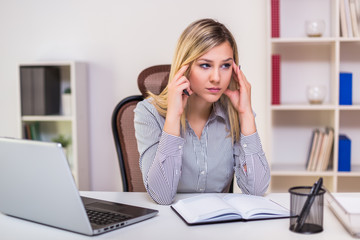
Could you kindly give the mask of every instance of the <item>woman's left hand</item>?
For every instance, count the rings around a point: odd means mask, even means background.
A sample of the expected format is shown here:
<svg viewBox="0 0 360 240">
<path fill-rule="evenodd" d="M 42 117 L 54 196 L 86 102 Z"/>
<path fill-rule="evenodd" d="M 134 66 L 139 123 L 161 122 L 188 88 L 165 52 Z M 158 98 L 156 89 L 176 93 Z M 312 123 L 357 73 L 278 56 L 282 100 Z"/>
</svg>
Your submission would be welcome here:
<svg viewBox="0 0 360 240">
<path fill-rule="evenodd" d="M 238 111 L 240 123 L 241 133 L 245 135 L 249 135 L 256 132 L 255 118 L 252 110 L 251 103 L 251 85 L 247 80 L 244 74 L 237 65 L 233 62 L 233 72 L 234 70 L 233 76 L 235 80 L 238 84 L 238 90 L 232 90 L 228 89 L 223 93 L 228 96 L 234 108 Z"/>
<path fill-rule="evenodd" d="M 233 76 L 235 80 L 238 84 L 238 89 L 236 90 L 232 90 L 228 89 L 224 92 L 229 98 L 234 107 L 238 112 L 240 116 L 244 114 L 252 114 L 251 101 L 251 86 L 249 82 L 247 80 L 244 74 L 237 65 L 233 62 Z"/>
</svg>

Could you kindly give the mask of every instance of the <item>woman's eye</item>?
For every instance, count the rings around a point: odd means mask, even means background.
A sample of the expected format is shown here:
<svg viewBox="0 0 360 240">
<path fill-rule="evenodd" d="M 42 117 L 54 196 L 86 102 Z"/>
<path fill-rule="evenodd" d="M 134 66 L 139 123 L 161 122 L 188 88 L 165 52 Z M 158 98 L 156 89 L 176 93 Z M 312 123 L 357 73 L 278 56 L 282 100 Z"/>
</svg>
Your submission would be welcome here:
<svg viewBox="0 0 360 240">
<path fill-rule="evenodd" d="M 231 64 L 227 63 L 225 64 L 224 65 L 223 63 L 222 68 L 227 69 L 231 67 Z"/>
<path fill-rule="evenodd" d="M 208 64 L 200 64 L 200 67 L 206 69 L 210 68 L 210 65 Z"/>
</svg>

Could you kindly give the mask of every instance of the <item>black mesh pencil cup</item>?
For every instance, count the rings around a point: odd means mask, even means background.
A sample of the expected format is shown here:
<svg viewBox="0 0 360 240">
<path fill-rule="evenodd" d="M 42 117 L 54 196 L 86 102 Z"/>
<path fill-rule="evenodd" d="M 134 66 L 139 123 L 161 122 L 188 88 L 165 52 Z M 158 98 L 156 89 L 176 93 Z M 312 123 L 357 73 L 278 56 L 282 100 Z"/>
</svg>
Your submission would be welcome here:
<svg viewBox="0 0 360 240">
<path fill-rule="evenodd" d="M 323 220 L 324 198 L 324 193 L 326 192 L 322 187 L 317 194 L 311 194 L 312 187 L 302 186 L 299 187 L 293 187 L 289 189 L 290 195 L 290 211 L 292 216 L 298 216 L 296 217 L 290 218 L 290 230 L 299 233 L 303 233 L 307 234 L 318 233 L 323 231 Z"/>
</svg>

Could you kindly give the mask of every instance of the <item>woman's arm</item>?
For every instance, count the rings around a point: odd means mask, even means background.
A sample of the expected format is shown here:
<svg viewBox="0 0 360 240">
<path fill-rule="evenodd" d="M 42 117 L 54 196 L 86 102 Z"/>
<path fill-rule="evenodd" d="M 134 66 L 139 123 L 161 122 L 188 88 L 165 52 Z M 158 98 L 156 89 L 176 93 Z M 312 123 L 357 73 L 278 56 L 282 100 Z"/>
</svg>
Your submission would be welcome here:
<svg viewBox="0 0 360 240">
<path fill-rule="evenodd" d="M 258 133 L 256 131 L 254 134 L 247 136 L 241 135 L 240 142 L 236 142 L 234 146 L 235 172 L 237 183 L 243 193 L 255 195 L 264 195 L 269 185 L 270 181 L 270 169 L 264 152 L 263 151 Z"/>
<path fill-rule="evenodd" d="M 177 190 L 177 186 L 180 178 L 181 165 L 182 161 L 182 147 L 184 143 L 184 139 L 167 133 L 162 130 L 162 118 L 153 105 L 146 100 L 139 103 L 134 111 L 135 111 L 135 117 L 134 121 L 136 138 L 140 155 L 140 167 L 142 172 L 144 184 L 147 191 L 154 201 L 160 204 L 171 204 L 175 196 Z"/>
</svg>

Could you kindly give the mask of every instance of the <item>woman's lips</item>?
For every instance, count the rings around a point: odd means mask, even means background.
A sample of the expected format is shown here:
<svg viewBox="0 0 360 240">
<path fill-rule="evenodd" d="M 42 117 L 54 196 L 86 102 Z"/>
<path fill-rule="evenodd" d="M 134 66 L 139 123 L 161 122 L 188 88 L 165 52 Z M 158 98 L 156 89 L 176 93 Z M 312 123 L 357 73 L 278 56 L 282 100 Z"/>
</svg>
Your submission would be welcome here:
<svg viewBox="0 0 360 240">
<path fill-rule="evenodd" d="M 207 88 L 208 91 L 212 93 L 217 93 L 222 89 L 218 88 Z"/>
</svg>

